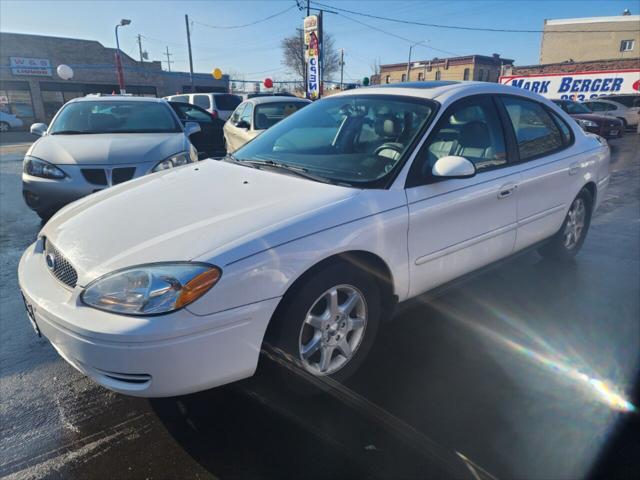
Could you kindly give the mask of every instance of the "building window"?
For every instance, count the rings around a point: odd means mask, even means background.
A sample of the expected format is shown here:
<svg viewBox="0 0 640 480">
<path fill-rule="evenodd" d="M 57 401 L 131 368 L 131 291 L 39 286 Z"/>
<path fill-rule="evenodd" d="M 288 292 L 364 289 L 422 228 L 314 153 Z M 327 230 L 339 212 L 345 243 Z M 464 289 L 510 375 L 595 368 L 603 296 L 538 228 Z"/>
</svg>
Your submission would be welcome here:
<svg viewBox="0 0 640 480">
<path fill-rule="evenodd" d="M 35 118 L 30 89 L 28 82 L 23 82 L 3 81 L 0 90 L 0 111 L 15 115 L 20 118 L 31 121 Z"/>
<path fill-rule="evenodd" d="M 390 75 L 386 75 L 385 79 L 385 83 L 388 84 L 390 83 Z"/>
<path fill-rule="evenodd" d="M 465 67 L 463 75 L 463 80 L 469 80 L 470 73 L 470 69 Z"/>
<path fill-rule="evenodd" d="M 421 72 L 419 72 L 418 75 L 418 81 L 423 81 L 424 79 L 424 74 Z"/>
<path fill-rule="evenodd" d="M 621 52 L 632 51 L 634 48 L 635 44 L 635 40 L 631 39 L 632 40 L 622 40 L 620 46 L 620 50 Z"/>
<path fill-rule="evenodd" d="M 404 82 L 406 81 L 406 75 L 404 72 L 401 77 L 401 81 Z"/>
<path fill-rule="evenodd" d="M 435 80 L 437 81 L 441 79 L 441 73 L 440 71 L 436 71 L 435 76 Z"/>
<path fill-rule="evenodd" d="M 480 81 L 484 81 L 485 79 L 485 70 L 483 69 L 478 69 L 478 80 Z"/>
</svg>

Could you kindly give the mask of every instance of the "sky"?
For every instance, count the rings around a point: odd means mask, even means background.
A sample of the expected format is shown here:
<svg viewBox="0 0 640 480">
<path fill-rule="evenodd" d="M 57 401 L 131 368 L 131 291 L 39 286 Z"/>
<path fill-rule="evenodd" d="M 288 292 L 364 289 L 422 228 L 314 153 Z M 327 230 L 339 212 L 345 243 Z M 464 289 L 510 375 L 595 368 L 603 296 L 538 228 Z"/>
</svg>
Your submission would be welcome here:
<svg viewBox="0 0 640 480">
<path fill-rule="evenodd" d="M 143 49 L 148 51 L 150 60 L 167 60 L 163 53 L 168 46 L 173 61 L 172 70 L 188 71 L 188 57 L 184 14 L 189 14 L 195 72 L 211 72 L 215 67 L 245 80 L 261 80 L 268 77 L 278 81 L 292 78 L 282 63 L 281 40 L 295 33 L 306 13 L 297 9 L 295 0 L 216 0 L 182 1 L 136 0 L 124 1 L 97 0 L 55 1 L 1 0 L 0 5 L 0 31 L 26 33 L 96 40 L 109 47 L 115 47 L 114 26 L 123 18 L 131 19 L 131 25 L 119 28 L 121 49 L 137 60 L 138 56 L 137 34 L 142 34 Z M 457 55 L 498 53 L 504 58 L 514 59 L 517 65 L 537 64 L 541 35 L 537 33 L 501 33 L 452 30 L 402 24 L 340 12 L 324 16 L 325 31 L 333 35 L 336 47 L 345 50 L 345 81 L 357 81 L 371 74 L 373 62 L 390 63 L 407 62 L 410 42 L 424 42 L 413 49 L 412 61 Z M 626 7 L 634 14 L 640 13 L 640 4 L 634 0 L 317 0 L 325 5 L 385 17 L 448 25 L 513 29 L 542 30 L 544 19 L 620 15 Z M 242 25 L 260 20 L 281 12 L 285 12 L 255 25 L 239 28 L 219 28 Z"/>
</svg>

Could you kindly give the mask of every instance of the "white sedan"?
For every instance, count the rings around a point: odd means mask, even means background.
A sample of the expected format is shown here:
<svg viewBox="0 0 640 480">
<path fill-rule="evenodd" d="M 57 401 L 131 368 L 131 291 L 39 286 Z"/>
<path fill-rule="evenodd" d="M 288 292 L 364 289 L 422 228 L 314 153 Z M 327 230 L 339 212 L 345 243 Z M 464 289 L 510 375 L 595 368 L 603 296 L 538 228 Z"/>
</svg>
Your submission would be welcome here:
<svg viewBox="0 0 640 480">
<path fill-rule="evenodd" d="M 285 96 L 263 96 L 251 98 L 240 104 L 231 115 L 223 127 L 225 148 L 229 152 L 233 152 L 272 126 L 310 103 L 307 99 Z"/>
<path fill-rule="evenodd" d="M 395 305 L 529 247 L 538 247 L 542 254 L 560 260 L 572 259 L 583 245 L 593 213 L 602 199 L 609 180 L 609 148 L 594 135 L 586 134 L 563 110 L 534 93 L 488 82 L 422 82 L 347 91 L 316 102 L 275 125 L 224 161 L 208 160 L 146 176 L 87 197 L 64 208 L 47 223 L 19 262 L 19 281 L 32 324 L 70 364 L 109 389 L 136 396 L 170 396 L 203 390 L 254 375 L 265 341 L 300 371 L 320 379 L 343 381 L 363 363 L 382 319 L 390 315 Z"/>
</svg>

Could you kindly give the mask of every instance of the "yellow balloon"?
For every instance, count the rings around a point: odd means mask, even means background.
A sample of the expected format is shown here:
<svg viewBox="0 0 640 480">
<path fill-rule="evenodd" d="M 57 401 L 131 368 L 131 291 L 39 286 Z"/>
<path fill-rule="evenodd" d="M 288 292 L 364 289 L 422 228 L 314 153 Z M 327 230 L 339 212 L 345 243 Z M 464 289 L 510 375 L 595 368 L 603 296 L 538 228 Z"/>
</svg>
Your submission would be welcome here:
<svg viewBox="0 0 640 480">
<path fill-rule="evenodd" d="M 221 79 L 223 75 L 222 71 L 218 68 L 215 68 L 212 72 L 214 79 L 219 80 Z"/>
</svg>

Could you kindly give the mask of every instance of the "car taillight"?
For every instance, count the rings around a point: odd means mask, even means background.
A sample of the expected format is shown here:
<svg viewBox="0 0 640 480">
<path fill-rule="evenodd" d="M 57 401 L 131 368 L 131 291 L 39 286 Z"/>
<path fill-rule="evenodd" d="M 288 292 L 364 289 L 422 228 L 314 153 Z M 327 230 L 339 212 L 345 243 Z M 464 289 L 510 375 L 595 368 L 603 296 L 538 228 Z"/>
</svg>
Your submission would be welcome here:
<svg viewBox="0 0 640 480">
<path fill-rule="evenodd" d="M 219 119 L 219 115 L 217 111 L 217 110 L 213 110 L 211 114 L 213 118 L 217 119 L 218 117 Z"/>
</svg>

